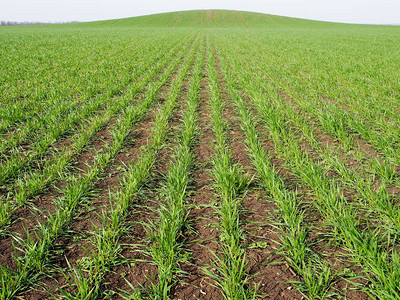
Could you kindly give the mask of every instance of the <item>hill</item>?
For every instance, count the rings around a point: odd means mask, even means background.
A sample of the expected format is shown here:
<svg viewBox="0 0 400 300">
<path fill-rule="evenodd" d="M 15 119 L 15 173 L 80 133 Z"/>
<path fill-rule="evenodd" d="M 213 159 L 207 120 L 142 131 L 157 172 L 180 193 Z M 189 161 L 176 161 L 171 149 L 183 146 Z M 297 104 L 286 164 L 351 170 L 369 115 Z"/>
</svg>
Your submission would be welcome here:
<svg viewBox="0 0 400 300">
<path fill-rule="evenodd" d="M 137 27 L 158 28 L 172 27 L 179 28 L 230 28 L 234 27 L 241 28 L 280 27 L 305 27 L 332 24 L 336 23 L 316 21 L 258 13 L 241 11 L 223 10 L 192 10 L 190 11 L 183 11 L 155 14 L 137 17 L 91 22 L 85 23 L 80 25 L 97 26 Z"/>
</svg>

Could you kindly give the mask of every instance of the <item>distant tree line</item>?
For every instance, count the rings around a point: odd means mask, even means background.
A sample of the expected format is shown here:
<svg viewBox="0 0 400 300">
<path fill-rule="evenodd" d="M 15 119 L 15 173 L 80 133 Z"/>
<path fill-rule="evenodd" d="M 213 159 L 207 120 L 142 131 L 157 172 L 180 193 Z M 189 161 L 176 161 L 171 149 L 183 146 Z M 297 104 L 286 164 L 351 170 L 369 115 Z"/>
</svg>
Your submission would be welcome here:
<svg viewBox="0 0 400 300">
<path fill-rule="evenodd" d="M 78 21 L 60 22 L 25 22 L 7 21 L 0 21 L 0 26 L 12 26 L 29 25 L 36 25 L 61 24 L 78 23 L 80 22 Z"/>
</svg>

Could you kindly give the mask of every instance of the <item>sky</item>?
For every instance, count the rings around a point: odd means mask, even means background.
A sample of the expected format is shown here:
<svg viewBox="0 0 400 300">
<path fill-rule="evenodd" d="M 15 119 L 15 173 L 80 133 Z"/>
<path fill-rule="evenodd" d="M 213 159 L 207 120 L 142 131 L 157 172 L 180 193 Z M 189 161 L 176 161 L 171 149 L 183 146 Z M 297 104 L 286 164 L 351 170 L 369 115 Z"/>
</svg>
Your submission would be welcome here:
<svg viewBox="0 0 400 300">
<path fill-rule="evenodd" d="M 89 21 L 122 18 L 165 12 L 196 9 L 226 9 L 250 11 L 309 19 L 351 23 L 378 24 L 400 24 L 400 0 L 199 0 L 195 1 L 190 0 L 85 0 L 0 0 L 0 20 L 11 21 L 34 21 L 49 22 L 72 21 Z"/>
</svg>

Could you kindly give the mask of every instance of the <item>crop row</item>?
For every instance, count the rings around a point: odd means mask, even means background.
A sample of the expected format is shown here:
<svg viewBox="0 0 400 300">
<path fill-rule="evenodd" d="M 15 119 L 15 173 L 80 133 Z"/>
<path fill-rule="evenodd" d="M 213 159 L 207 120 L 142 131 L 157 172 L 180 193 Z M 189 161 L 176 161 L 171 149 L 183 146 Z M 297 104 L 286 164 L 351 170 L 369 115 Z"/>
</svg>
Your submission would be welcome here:
<svg viewBox="0 0 400 300">
<path fill-rule="evenodd" d="M 1 206 L 1 219 L 0 224 L 4 225 L 8 224 L 13 211 L 24 204 L 26 200 L 40 193 L 48 184 L 56 179 L 61 174 L 68 164 L 72 162 L 73 158 L 82 151 L 93 135 L 99 130 L 118 112 L 128 106 L 141 90 L 145 87 L 147 83 L 153 76 L 159 72 L 161 67 L 163 67 L 175 53 L 180 45 L 177 45 L 165 58 L 161 60 L 155 65 L 153 60 L 143 63 L 138 70 L 137 76 L 144 74 L 139 80 L 130 86 L 125 94 L 116 101 L 112 102 L 107 108 L 105 113 L 94 117 L 86 124 L 82 125 L 81 129 L 73 139 L 74 143 L 71 145 L 62 149 L 58 153 L 56 152 L 52 160 L 48 158 L 45 164 L 41 169 L 31 171 L 20 179 L 17 183 L 18 191 L 15 193 L 9 193 L 6 199 Z M 15 203 L 10 201 L 14 198 Z M 154 56 L 157 59 L 159 55 Z"/>
<path fill-rule="evenodd" d="M 394 299 L 399 296 L 398 283 L 399 278 L 398 253 L 392 246 L 393 241 L 389 236 L 389 243 L 384 242 L 380 233 L 362 229 L 363 221 L 359 210 L 354 208 L 344 196 L 343 190 L 337 182 L 328 176 L 324 164 L 316 161 L 304 151 L 295 132 L 290 128 L 291 124 L 287 120 L 283 108 L 287 108 L 267 98 L 277 96 L 272 88 L 265 92 L 259 83 L 252 84 L 251 77 L 254 81 L 254 73 L 248 73 L 247 81 L 241 81 L 246 91 L 250 96 L 258 112 L 263 119 L 278 152 L 295 175 L 311 188 L 315 197 L 312 205 L 316 207 L 330 228 L 332 237 L 340 240 L 342 244 L 364 270 L 373 285 L 365 290 L 370 294 L 379 297 L 390 297 Z M 329 276 L 330 272 L 325 267 L 320 271 L 327 284 L 331 284 L 335 276 Z M 394 210 L 389 203 L 378 196 L 376 201 L 382 201 L 374 206 L 382 211 L 381 203 L 386 205 L 385 209 L 390 209 L 388 213 Z M 370 205 L 374 203 L 370 193 L 365 197 L 371 200 Z M 239 65 L 236 61 L 235 69 L 243 68 L 243 64 Z M 359 192 L 363 191 L 366 185 L 361 185 Z M 345 169 L 341 171 L 352 174 Z M 264 65 L 258 61 L 257 65 Z"/>
<path fill-rule="evenodd" d="M 131 299 L 170 299 L 178 285 L 181 289 L 189 275 L 184 266 L 196 264 L 200 293 L 206 297 L 204 284 L 212 284 L 227 299 L 248 299 L 260 297 L 258 286 L 265 280 L 252 270 L 249 217 L 252 207 L 248 200 L 257 193 L 265 196 L 253 198 L 275 211 L 258 211 L 261 220 L 260 228 L 272 228 L 276 240 L 268 240 L 262 253 L 278 254 L 296 280 L 290 283 L 307 299 L 346 298 L 351 285 L 363 296 L 380 299 L 399 299 L 400 273 L 399 251 L 400 215 L 398 207 L 399 131 L 398 100 L 391 87 L 399 78 L 378 71 L 354 58 L 354 51 L 361 49 L 348 40 L 337 38 L 350 48 L 342 49 L 320 33 L 325 46 L 310 40 L 300 41 L 309 35 L 301 30 L 278 37 L 271 32 L 270 36 L 224 30 L 208 30 L 206 34 L 182 29 L 173 33 L 139 32 L 133 36 L 144 38 L 133 46 L 131 38 L 117 43 L 118 39 L 127 35 L 108 31 L 88 38 L 89 44 L 105 37 L 111 38 L 94 52 L 78 49 L 63 38 L 65 50 L 42 53 L 37 50 L 9 75 L 0 75 L 0 82 L 7 81 L 21 88 L 13 90 L 9 85 L 1 88 L 0 95 L 10 92 L 2 101 L 0 116 L 8 115 L 0 125 L 3 142 L 0 148 L 0 216 L 1 244 L 14 248 L 14 254 L 0 268 L 1 299 L 12 299 L 33 288 L 53 271 L 51 254 L 60 240 L 77 225 L 81 212 L 89 219 L 82 245 L 72 237 L 70 242 L 80 251 L 78 256 L 59 258 L 66 267 L 58 271 L 67 284 L 46 291 L 67 299 L 96 299 L 115 296 Z M 191 232 L 191 209 L 197 209 L 197 203 L 190 203 L 196 179 L 196 157 L 200 152 L 197 142 L 206 129 L 211 137 L 206 153 L 211 153 L 206 170 L 211 176 L 203 195 L 208 198 L 206 206 L 216 214 L 212 216 L 216 223 L 203 225 L 215 233 L 210 235 L 215 248 L 201 252 L 208 257 L 191 259 L 189 242 L 202 244 L 204 231 Z M 128 246 L 147 259 L 128 266 L 132 269 L 151 263 L 156 274 L 143 275 L 144 286 L 119 274 L 131 289 L 126 292 L 113 285 L 108 292 L 107 280 L 120 264 L 135 262 L 130 258 L 122 259 Z M 140 143 L 131 142 L 132 149 L 121 162 L 118 157 L 128 148 L 127 144 L 150 111 L 154 120 Z M 55 68 L 78 68 L 56 72 L 48 66 L 29 66 L 28 62 L 55 58 Z M 49 197 L 51 209 L 39 209 L 42 194 L 56 188 L 58 197 Z M 93 191 L 115 171 L 120 179 L 103 188 L 101 197 Z M 85 200 L 99 197 L 105 208 L 85 208 Z M 152 211 L 147 222 L 138 222 L 135 217 L 141 211 Z M 40 214 L 36 225 L 17 218 L 27 213 L 31 219 Z M 126 233 L 141 227 L 140 240 L 134 240 Z M 376 55 L 387 71 L 393 60 Z M 23 70 L 35 76 L 23 82 L 17 80 Z M 160 160 L 166 170 L 158 177 L 157 164 Z M 96 144 L 101 131 L 106 132 L 107 140 Z M 143 201 L 148 188 L 152 188 L 150 202 Z M 200 123 L 200 109 L 210 118 Z M 242 146 L 246 158 L 235 159 Z M 177 129 L 171 126 L 174 116 L 179 116 Z M 73 167 L 74 163 L 87 166 L 82 170 Z M 50 87 L 45 82 L 57 73 Z M 22 235 L 15 227 L 24 223 Z M 82 61 L 90 61 L 90 67 L 82 67 Z M 290 42 L 290 52 L 281 39 Z M 161 90 L 165 90 L 165 101 L 161 101 Z M 322 68 L 323 57 L 330 57 Z M 14 64 L 9 59 L 0 65 Z M 355 66 L 364 72 L 353 72 Z M 386 88 L 379 89 L 382 80 Z M 352 61 L 344 61 L 350 54 Z"/>
<path fill-rule="evenodd" d="M 146 145 L 142 148 L 137 161 L 133 161 L 129 164 L 118 189 L 113 192 L 110 196 L 111 209 L 103 212 L 101 220 L 101 225 L 94 229 L 95 233 L 93 240 L 93 248 L 95 249 L 89 258 L 90 263 L 86 271 L 79 266 L 71 270 L 76 291 L 74 295 L 67 296 L 74 299 L 79 298 L 90 299 L 98 297 L 100 285 L 106 272 L 111 268 L 119 253 L 121 248 L 118 242 L 124 231 L 126 225 L 125 221 L 127 216 L 130 212 L 131 206 L 140 187 L 145 183 L 154 164 L 158 153 L 163 146 L 168 128 L 168 121 L 175 107 L 176 101 L 181 89 L 182 82 L 185 78 L 197 50 L 198 40 L 192 46 L 183 64 L 173 82 L 164 105 L 155 118 L 151 138 Z M 172 73 L 164 73 L 161 77 L 161 81 L 156 83 L 149 89 L 150 93 L 146 96 L 147 101 L 152 101 L 163 84 L 169 77 Z M 176 66 L 180 60 L 178 60 L 173 64 Z"/>
<path fill-rule="evenodd" d="M 152 66 L 156 74 L 167 61 L 169 65 L 159 81 L 149 86 L 147 90 L 147 94 L 139 105 L 132 105 L 126 108 L 117 124 L 111 133 L 113 140 L 103 153 L 99 154 L 95 157 L 94 165 L 85 173 L 76 178 L 73 173 L 64 179 L 68 183 L 65 188 L 61 191 L 62 197 L 56 200 L 57 204 L 56 212 L 49 216 L 47 221 L 39 225 L 38 232 L 35 234 L 36 238 L 31 238 L 28 233 L 27 240 L 21 241 L 21 249 L 23 249 L 25 256 L 16 257 L 17 270 L 13 271 L 2 267 L 3 288 L 2 289 L 2 299 L 7 299 L 11 297 L 20 290 L 32 284 L 36 277 L 43 272 L 46 266 L 49 251 L 57 238 L 68 226 L 75 214 L 80 200 L 90 192 L 94 182 L 116 154 L 120 151 L 125 139 L 131 130 L 133 125 L 137 123 L 144 115 L 154 100 L 157 91 L 168 78 L 176 66 L 184 52 L 182 48 L 176 57 L 171 61 L 174 51 L 164 60 L 160 61 L 156 66 Z M 137 87 L 143 86 L 152 76 L 151 71 Z M 128 94 L 126 98 L 129 101 L 138 91 L 138 89 L 132 89 L 133 94 Z"/>
</svg>

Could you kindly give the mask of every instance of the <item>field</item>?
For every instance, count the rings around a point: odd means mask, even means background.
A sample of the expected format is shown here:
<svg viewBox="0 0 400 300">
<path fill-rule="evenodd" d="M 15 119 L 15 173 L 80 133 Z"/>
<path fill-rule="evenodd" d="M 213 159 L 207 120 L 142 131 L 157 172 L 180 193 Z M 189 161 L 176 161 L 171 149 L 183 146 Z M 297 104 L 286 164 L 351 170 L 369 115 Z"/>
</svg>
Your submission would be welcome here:
<svg viewBox="0 0 400 300">
<path fill-rule="evenodd" d="M 400 26 L 351 25 L 312 21 L 237 11 L 188 11 L 117 20 L 75 24 L 9 27 L 0 28 L 0 204 L 0 299 L 343 299 L 400 299 Z"/>
</svg>

